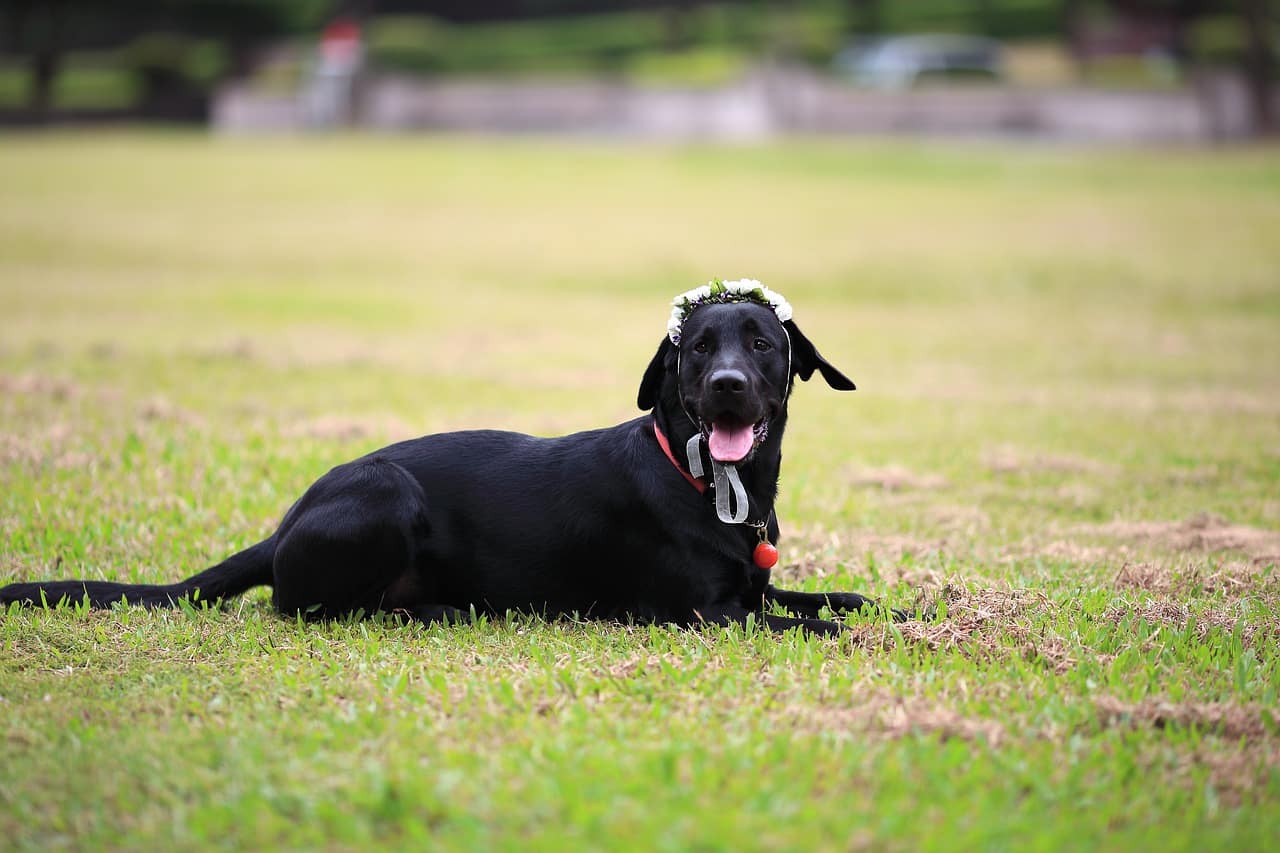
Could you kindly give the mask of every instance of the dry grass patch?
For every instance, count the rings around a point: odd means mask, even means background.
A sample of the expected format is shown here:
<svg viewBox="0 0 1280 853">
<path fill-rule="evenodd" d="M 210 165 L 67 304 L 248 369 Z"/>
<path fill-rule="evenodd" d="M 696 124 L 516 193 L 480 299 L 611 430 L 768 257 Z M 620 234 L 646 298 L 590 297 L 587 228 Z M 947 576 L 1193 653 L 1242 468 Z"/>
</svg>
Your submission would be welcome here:
<svg viewBox="0 0 1280 853">
<path fill-rule="evenodd" d="M 1066 733 L 1055 725 L 1036 725 L 1027 720 L 1009 719 L 1002 721 L 966 715 L 938 699 L 894 695 L 882 690 L 859 694 L 855 705 L 844 707 L 785 706 L 780 716 L 795 729 L 806 733 L 876 735 L 892 739 L 921 734 L 938 734 L 941 738 L 983 742 L 996 747 L 1007 741 L 1015 729 L 1024 738 L 1060 741 Z M 1280 730 L 1280 718 L 1274 710 L 1255 704 L 1196 702 L 1173 702 L 1153 697 L 1133 704 L 1106 695 L 1092 701 L 1092 717 L 1102 729 L 1192 730 L 1249 747 L 1244 754 L 1234 755 L 1234 759 L 1266 757 L 1274 767 Z M 1217 756 L 1230 754 L 1214 749 L 1206 754 Z"/>
<path fill-rule="evenodd" d="M 256 340 L 246 337 L 238 336 L 211 346 L 204 347 L 196 351 L 196 355 L 200 358 L 212 361 L 228 360 L 233 361 L 251 361 L 258 358 L 260 348 Z"/>
<path fill-rule="evenodd" d="M 22 434 L 12 433 L 0 433 L 0 464 L 25 467 L 31 470 L 51 468 L 61 470 L 74 469 L 90 464 L 95 457 L 73 446 L 74 430 L 66 422 L 57 422 L 32 429 Z"/>
<path fill-rule="evenodd" d="M 1172 702 L 1154 696 L 1136 703 L 1125 702 L 1113 697 L 1100 697 L 1094 701 L 1099 722 L 1104 728 L 1174 728 L 1193 729 L 1234 741 L 1276 738 L 1280 733 L 1280 717 L 1276 710 L 1258 705 L 1217 702 Z"/>
<path fill-rule="evenodd" d="M 15 434 L 6 433 L 0 435 L 0 463 L 7 465 L 27 465 L 39 467 L 45 458 L 44 450 L 36 442 L 29 438 Z"/>
<path fill-rule="evenodd" d="M 949 484 L 945 477 L 935 474 L 918 474 L 904 467 L 895 465 L 879 468 L 857 468 L 851 472 L 850 481 L 854 486 L 875 487 L 885 491 L 894 492 L 912 490 L 934 490 L 944 488 Z"/>
<path fill-rule="evenodd" d="M 1167 396 L 1167 404 L 1180 410 L 1194 413 L 1205 412 L 1217 414 L 1230 413 L 1254 416 L 1268 416 L 1280 413 L 1280 400 L 1273 390 L 1257 392 L 1235 389 L 1196 389 Z"/>
<path fill-rule="evenodd" d="M 1113 467 L 1085 457 L 1061 454 L 1052 454 L 1037 452 L 1030 452 L 1008 445 L 1001 445 L 983 452 L 981 459 L 984 465 L 992 472 L 1002 474 L 1043 472 L 1103 474 L 1113 472 Z"/>
<path fill-rule="evenodd" d="M 991 529 L 991 519 L 988 513 L 976 506 L 944 505 L 936 505 L 926 509 L 925 514 L 931 525 L 944 531 L 948 535 L 962 535 L 969 537 Z"/>
<path fill-rule="evenodd" d="M 1096 564 L 1116 555 L 1116 549 L 1102 546 L 1087 545 L 1071 540 L 1054 540 L 1047 543 L 1025 542 L 1005 550 L 999 559 L 1004 563 L 1009 563 L 1037 557 L 1057 561 L 1087 564 Z M 1127 549 L 1121 548 L 1121 554 L 1127 553 Z"/>
<path fill-rule="evenodd" d="M 1106 696 L 1092 701 L 1092 717 L 1102 729 L 1195 730 L 1208 739 L 1145 748 L 1136 755 L 1139 766 L 1163 784 L 1193 786 L 1203 778 L 1223 805 L 1234 808 L 1265 796 L 1269 783 L 1280 767 L 1280 719 L 1273 710 L 1259 706 L 1228 703 L 1174 702 L 1154 698 L 1133 703 Z M 891 740 L 920 736 L 982 744 L 993 749 L 1016 749 L 1019 741 L 1063 742 L 1069 733 L 1057 727 L 1008 716 L 997 719 L 966 714 L 937 699 L 897 696 L 879 691 L 858 696 L 857 704 L 849 707 L 787 707 L 778 717 L 778 724 L 800 733 L 838 738 L 876 738 Z"/>
<path fill-rule="evenodd" d="M 1197 740 L 1189 751 L 1178 750 L 1174 778 L 1192 778 L 1197 768 L 1203 769 L 1216 794 L 1228 806 L 1237 807 L 1243 803 L 1257 801 L 1280 770 L 1280 717 L 1274 709 L 1258 705 L 1223 702 L 1174 702 L 1154 697 L 1137 702 L 1126 702 L 1113 697 L 1102 697 L 1095 700 L 1096 719 L 1104 729 L 1192 730 L 1212 738 L 1207 740 Z M 1163 761 L 1152 757 L 1146 761 L 1152 773 L 1168 779 L 1167 756 Z"/>
<path fill-rule="evenodd" d="M 49 397 L 58 400 L 65 400 L 79 395 L 83 389 L 79 384 L 68 379 L 29 373 L 17 376 L 0 376 L 0 393 Z"/>
<path fill-rule="evenodd" d="M 323 440 L 342 441 L 376 438 L 397 441 L 419 436 L 420 432 L 398 418 L 390 416 L 365 416 L 359 417 L 336 415 L 324 415 L 319 417 L 303 420 L 284 426 L 280 434 L 294 438 L 310 438 Z"/>
<path fill-rule="evenodd" d="M 1148 597 L 1137 603 L 1109 608 L 1101 618 L 1118 623 L 1134 616 L 1150 624 L 1165 626 L 1183 632 L 1193 621 L 1197 638 L 1203 642 L 1215 628 L 1230 633 L 1239 630 L 1241 642 L 1247 647 L 1280 638 L 1280 626 L 1273 624 L 1248 622 L 1240 615 L 1229 610 L 1218 608 L 1201 609 L 1195 612 L 1183 602 Z"/>
<path fill-rule="evenodd" d="M 1221 803 L 1230 808 L 1238 808 L 1246 803 L 1275 802 L 1266 791 L 1280 773 L 1280 747 L 1273 741 L 1250 744 L 1231 745 L 1217 741 L 1211 741 L 1198 745 L 1181 759 L 1180 775 L 1189 775 L 1192 768 L 1201 767 L 1206 769 L 1208 780 Z"/>
<path fill-rule="evenodd" d="M 1048 596 L 1037 590 L 964 589 L 949 582 L 936 591 L 922 589 L 910 611 L 923 614 L 925 618 L 896 625 L 880 622 L 851 625 L 850 638 L 853 646 L 875 651 L 892 649 L 901 641 L 933 651 L 957 652 L 977 660 L 999 660 L 1013 654 L 1043 665 L 1057 674 L 1064 674 L 1078 663 L 1063 638 L 1035 628 L 1030 623 L 1032 617 L 1055 607 Z M 941 611 L 940 605 L 945 605 L 945 618 L 937 618 Z"/>
<path fill-rule="evenodd" d="M 789 580 L 829 577 L 838 566 L 843 565 L 855 573 L 865 571 L 869 561 L 875 561 L 879 575 L 893 580 L 905 580 L 913 585 L 927 584 L 936 585 L 939 579 L 936 573 L 915 565 L 904 567 L 900 564 L 908 558 L 913 563 L 945 551 L 947 539 L 924 539 L 905 534 L 887 534 L 859 531 L 844 535 L 818 527 L 801 528 L 795 533 L 786 533 L 783 538 L 783 564 L 777 571 L 777 577 Z"/>
<path fill-rule="evenodd" d="M 996 747 L 1006 739 L 1006 727 L 997 720 L 967 716 L 937 701 L 890 695 L 884 691 L 858 697 L 858 704 L 842 708 L 803 706 L 789 706 L 779 715 L 781 724 L 801 733 L 837 737 L 878 737 L 893 740 L 916 735 L 935 736 L 942 740 L 980 741 Z"/>
<path fill-rule="evenodd" d="M 146 421 L 157 421 L 187 426 L 203 426 L 206 422 L 202 416 L 195 412 L 183 408 L 175 404 L 166 397 L 159 395 L 154 395 L 142 401 L 137 410 L 138 417 Z"/>
<path fill-rule="evenodd" d="M 1226 597 L 1238 598 L 1254 594 L 1271 592 L 1280 580 L 1280 576 L 1269 566 L 1265 566 L 1256 561 L 1233 560 L 1214 564 L 1198 562 L 1187 562 L 1179 566 L 1161 562 L 1125 562 L 1115 576 L 1113 584 L 1118 589 L 1139 591 L 1165 596 L 1169 595 L 1220 594 Z"/>
<path fill-rule="evenodd" d="M 1146 543 L 1165 550 L 1178 551 L 1214 551 L 1237 550 L 1248 554 L 1255 562 L 1264 563 L 1280 561 L 1280 532 L 1230 523 L 1218 515 L 1199 513 L 1183 521 L 1171 522 L 1137 522 L 1115 521 L 1109 523 L 1078 528 L 1080 532 Z"/>
<path fill-rule="evenodd" d="M 1174 468 L 1166 473 L 1167 479 L 1171 482 L 1190 485 L 1203 485 L 1211 483 L 1221 478 L 1221 472 L 1218 466 L 1213 464 L 1195 466 L 1191 468 Z"/>
</svg>

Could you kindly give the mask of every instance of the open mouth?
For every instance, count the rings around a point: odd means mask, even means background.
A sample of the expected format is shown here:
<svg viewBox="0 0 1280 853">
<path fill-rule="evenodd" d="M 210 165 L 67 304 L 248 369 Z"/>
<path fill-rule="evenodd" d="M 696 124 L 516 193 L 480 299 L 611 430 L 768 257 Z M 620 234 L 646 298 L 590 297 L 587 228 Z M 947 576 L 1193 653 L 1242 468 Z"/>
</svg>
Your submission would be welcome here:
<svg viewBox="0 0 1280 853">
<path fill-rule="evenodd" d="M 710 454 L 714 460 L 726 464 L 743 462 L 768 436 L 768 418 L 762 418 L 753 424 L 745 423 L 731 415 L 723 415 L 714 419 L 708 424 L 704 421 L 700 423 Z"/>
</svg>

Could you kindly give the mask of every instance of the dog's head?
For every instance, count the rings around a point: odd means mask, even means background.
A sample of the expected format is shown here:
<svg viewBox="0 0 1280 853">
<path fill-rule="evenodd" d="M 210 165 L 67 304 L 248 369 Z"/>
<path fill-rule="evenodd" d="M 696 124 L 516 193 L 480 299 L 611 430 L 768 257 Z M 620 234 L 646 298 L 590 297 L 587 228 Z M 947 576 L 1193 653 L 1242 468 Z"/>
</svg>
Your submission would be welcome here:
<svg viewBox="0 0 1280 853">
<path fill-rule="evenodd" d="M 746 462 L 768 435 L 770 424 L 784 411 L 794 375 L 806 381 L 817 371 L 833 389 L 854 390 L 854 383 L 821 356 L 793 320 L 781 321 L 771 307 L 752 301 L 700 305 L 689 313 L 679 331 L 679 346 L 665 338 L 643 376 L 637 402 L 642 410 L 652 409 L 666 398 L 681 406 L 706 437 L 711 457 L 725 464 Z"/>
</svg>

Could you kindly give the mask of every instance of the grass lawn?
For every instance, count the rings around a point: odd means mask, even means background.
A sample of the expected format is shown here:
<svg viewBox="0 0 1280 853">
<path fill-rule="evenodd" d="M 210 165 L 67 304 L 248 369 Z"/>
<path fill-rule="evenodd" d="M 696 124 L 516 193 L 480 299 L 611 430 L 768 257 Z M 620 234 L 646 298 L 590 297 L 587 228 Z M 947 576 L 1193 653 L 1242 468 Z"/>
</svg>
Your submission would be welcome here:
<svg viewBox="0 0 1280 853">
<path fill-rule="evenodd" d="M 859 619 L 841 642 L 742 630 L 692 631 L 513 618 L 435 629 L 375 621 L 307 626 L 273 615 L 265 589 L 216 610 L 0 612 L 0 836 L 8 849 L 262 847 L 921 849 L 961 848 L 1262 849 L 1280 834 L 1280 157 L 1271 150 L 1135 151 L 842 142 L 728 148 L 410 138 L 219 140 L 190 134 L 7 135 L 0 150 L 0 582 L 58 577 L 162 581 L 183 578 L 268 534 L 293 498 L 329 467 L 398 437 L 482 425 L 553 435 L 631 418 L 640 374 L 662 336 L 671 296 L 712 276 L 760 278 L 789 297 L 804 330 L 860 387 L 846 395 L 811 382 L 796 393 L 784 456 L 781 585 L 869 592 L 899 606 L 939 602 L 942 618 L 896 626 Z"/>
</svg>

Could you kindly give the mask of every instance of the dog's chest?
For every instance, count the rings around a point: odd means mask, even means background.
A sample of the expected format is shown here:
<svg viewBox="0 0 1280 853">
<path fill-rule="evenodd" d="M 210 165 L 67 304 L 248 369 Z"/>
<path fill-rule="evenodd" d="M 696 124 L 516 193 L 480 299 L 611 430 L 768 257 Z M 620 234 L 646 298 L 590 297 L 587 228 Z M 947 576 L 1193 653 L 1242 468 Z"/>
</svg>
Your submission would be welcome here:
<svg viewBox="0 0 1280 853">
<path fill-rule="evenodd" d="M 665 573 L 669 575 L 670 588 L 682 588 L 687 590 L 690 606 L 739 600 L 758 580 L 760 569 L 751 562 L 753 540 L 738 526 L 720 525 L 717 521 L 717 526 L 667 543 L 668 559 L 663 561 Z"/>
</svg>

